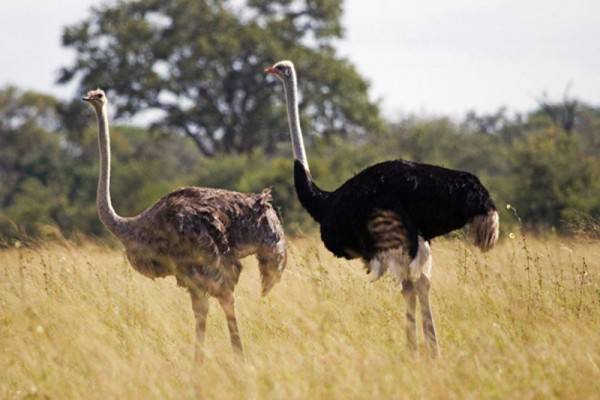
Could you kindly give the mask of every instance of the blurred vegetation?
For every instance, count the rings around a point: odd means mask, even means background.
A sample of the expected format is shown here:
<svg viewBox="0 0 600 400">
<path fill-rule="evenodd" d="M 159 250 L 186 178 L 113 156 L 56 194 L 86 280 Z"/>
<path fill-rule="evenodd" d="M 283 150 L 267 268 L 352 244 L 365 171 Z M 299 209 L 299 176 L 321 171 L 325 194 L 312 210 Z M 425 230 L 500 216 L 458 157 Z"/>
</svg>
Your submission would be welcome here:
<svg viewBox="0 0 600 400">
<path fill-rule="evenodd" d="M 257 149 L 271 153 L 275 152 L 277 144 L 286 141 L 287 120 L 281 116 L 285 106 L 281 99 L 281 86 L 275 79 L 265 79 L 264 68 L 284 58 L 293 59 L 302 73 L 302 113 L 307 130 L 322 135 L 357 135 L 380 130 L 382 126 L 377 105 L 368 98 L 368 84 L 351 63 L 337 55 L 333 42 L 343 34 L 340 22 L 342 0 L 249 0 L 245 1 L 173 0 L 169 1 L 139 0 L 112 4 L 94 9 L 88 19 L 65 29 L 62 38 L 64 46 L 77 52 L 74 63 L 62 69 L 60 82 L 78 82 L 81 93 L 98 86 L 107 89 L 117 116 L 130 116 L 153 111 L 153 128 L 186 135 L 191 138 L 203 155 L 211 157 L 220 154 L 247 154 Z"/>
<path fill-rule="evenodd" d="M 596 235 L 600 210 L 600 110 L 584 105 L 576 107 L 577 119 L 570 133 L 555 122 L 542 108 L 523 115 L 507 116 L 503 110 L 489 116 L 470 113 L 459 123 L 446 118 L 406 117 L 376 135 L 345 137 L 335 135 L 315 139 L 308 150 L 312 173 L 321 187 L 331 190 L 366 166 L 385 159 L 402 158 L 470 171 L 478 175 L 491 191 L 500 210 L 505 229 L 520 218 L 523 226 L 533 230 L 557 230 L 560 234 L 585 229 Z M 0 236 L 6 244 L 19 237 L 34 237 L 46 234 L 48 225 L 56 226 L 67 236 L 80 232 L 92 235 L 107 235 L 96 215 L 95 201 L 98 166 L 97 132 L 92 111 L 83 104 L 65 103 L 49 96 L 8 87 L 0 91 Z M 112 194 L 115 206 L 121 215 L 132 215 L 144 209 L 169 191 L 178 187 L 193 185 L 259 192 L 264 187 L 273 187 L 274 201 L 290 232 L 311 231 L 315 226 L 296 200 L 292 179 L 291 150 L 289 144 L 271 156 L 258 149 L 245 155 L 222 155 L 202 158 L 190 137 L 116 124 L 111 131 L 113 158 Z M 65 120 L 75 112 L 87 126 L 83 131 L 73 131 Z M 489 123 L 494 117 L 502 122 Z M 553 106 L 560 108 L 560 101 Z"/>
<path fill-rule="evenodd" d="M 368 84 L 349 61 L 338 56 L 334 44 L 344 34 L 341 26 L 342 0 L 249 0 L 243 1 L 142 0 L 106 3 L 91 10 L 89 18 L 64 30 L 63 46 L 76 51 L 74 63 L 62 69 L 60 82 L 77 82 L 80 93 L 97 86 L 107 89 L 111 103 L 113 168 L 112 195 L 116 209 L 123 215 L 134 215 L 176 187 L 195 185 L 255 192 L 272 186 L 275 200 L 290 233 L 316 228 L 296 200 L 293 187 L 291 153 L 282 90 L 277 81 L 265 79 L 262 68 L 283 57 L 295 60 L 300 77 L 301 109 L 312 173 L 321 187 L 331 190 L 366 166 L 387 159 L 402 158 L 464 170 L 477 174 L 490 190 L 502 214 L 503 228 L 518 222 L 529 230 L 553 230 L 562 233 L 584 230 L 598 235 L 600 215 L 600 109 L 567 97 L 555 102 L 542 97 L 536 109 L 523 114 L 510 114 L 503 108 L 484 116 L 470 111 L 461 121 L 442 117 L 406 116 L 388 123 L 381 119 L 377 103 L 368 98 Z M 91 235 L 108 235 L 96 216 L 95 195 L 98 166 L 96 131 L 93 114 L 80 100 L 62 101 L 50 96 L 7 87 L 0 89 L 0 245 L 22 238 L 58 233 L 71 236 L 79 232 Z M 144 128 L 122 125 L 132 118 L 149 122 Z"/>
</svg>

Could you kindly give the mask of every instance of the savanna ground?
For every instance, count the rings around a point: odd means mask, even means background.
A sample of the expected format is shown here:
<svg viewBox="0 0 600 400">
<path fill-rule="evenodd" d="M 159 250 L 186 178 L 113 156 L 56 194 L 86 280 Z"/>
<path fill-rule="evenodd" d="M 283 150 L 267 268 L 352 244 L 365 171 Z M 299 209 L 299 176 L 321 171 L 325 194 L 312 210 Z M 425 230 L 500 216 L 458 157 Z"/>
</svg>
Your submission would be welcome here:
<svg viewBox="0 0 600 400">
<path fill-rule="evenodd" d="M 360 263 L 333 259 L 316 239 L 293 240 L 289 245 L 289 264 L 282 281 L 267 298 L 260 298 L 258 272 L 254 259 L 244 260 L 244 270 L 236 292 L 239 322 L 247 356 L 247 364 L 236 364 L 230 346 L 224 317 L 216 302 L 212 299 L 206 339 L 207 360 L 201 369 L 193 369 L 193 317 L 188 294 L 176 285 L 173 278 L 151 281 L 130 269 L 121 250 L 90 242 L 78 244 L 60 241 L 29 248 L 14 248 L 0 252 L 0 398 L 104 399 L 109 398 L 196 398 L 200 392 L 205 398 L 553 398 L 600 398 L 600 242 L 589 239 L 538 239 L 516 235 L 485 255 L 459 240 L 434 240 L 433 305 L 443 357 L 430 361 L 421 347 L 421 355 L 415 358 L 407 353 L 404 329 L 404 302 L 398 286 L 389 276 L 370 284 Z"/>
</svg>

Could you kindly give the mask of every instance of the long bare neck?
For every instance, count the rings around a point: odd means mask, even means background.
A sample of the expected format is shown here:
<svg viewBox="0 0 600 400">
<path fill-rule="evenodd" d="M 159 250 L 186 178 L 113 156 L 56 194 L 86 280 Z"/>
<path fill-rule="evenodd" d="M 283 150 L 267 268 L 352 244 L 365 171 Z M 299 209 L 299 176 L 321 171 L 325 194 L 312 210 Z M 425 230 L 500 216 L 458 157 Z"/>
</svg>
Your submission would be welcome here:
<svg viewBox="0 0 600 400">
<path fill-rule="evenodd" d="M 294 158 L 299 161 L 307 172 L 309 172 L 309 167 L 305 149 L 303 139 L 300 123 L 298 102 L 297 83 L 295 72 L 293 72 L 292 79 L 284 81 L 284 87 L 286 98 L 288 120 L 290 132 Z"/>
<path fill-rule="evenodd" d="M 312 181 L 302 135 L 300 124 L 297 89 L 297 83 L 294 71 L 292 78 L 284 81 L 284 85 L 288 112 L 288 119 L 293 150 L 294 157 L 296 161 L 294 167 L 294 183 L 297 195 L 302 205 L 316 221 L 320 223 L 328 206 L 328 201 L 330 193 L 322 190 Z"/>
<path fill-rule="evenodd" d="M 126 239 L 129 233 L 127 220 L 116 213 L 112 205 L 110 193 L 110 165 L 111 161 L 110 148 L 110 140 L 106 105 L 99 109 L 95 108 L 98 122 L 98 136 L 100 159 L 100 167 L 98 184 L 97 189 L 97 206 L 99 217 L 108 230 L 120 239 Z"/>
</svg>

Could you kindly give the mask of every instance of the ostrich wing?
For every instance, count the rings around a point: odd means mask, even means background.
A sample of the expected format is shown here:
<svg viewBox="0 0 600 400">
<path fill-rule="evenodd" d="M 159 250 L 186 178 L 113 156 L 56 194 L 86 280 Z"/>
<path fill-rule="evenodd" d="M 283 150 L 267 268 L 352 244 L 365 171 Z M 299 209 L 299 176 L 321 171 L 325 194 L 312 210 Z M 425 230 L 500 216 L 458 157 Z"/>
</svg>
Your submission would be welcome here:
<svg viewBox="0 0 600 400">
<path fill-rule="evenodd" d="M 181 257 L 191 257 L 190 263 L 200 257 L 207 261 L 216 262 L 221 257 L 230 253 L 230 244 L 228 239 L 227 230 L 230 223 L 230 218 L 224 210 L 228 197 L 228 192 L 220 190 L 190 187 L 177 190 L 164 197 L 153 206 L 141 215 L 140 219 L 146 236 L 162 243 L 160 252 L 177 258 Z"/>
<path fill-rule="evenodd" d="M 397 160 L 384 162 L 370 167 L 351 178 L 327 197 L 327 205 L 321 224 L 322 237 L 328 249 L 339 257 L 348 257 L 349 253 L 345 249 L 356 251 L 362 256 L 370 256 L 372 249 L 368 246 L 372 244 L 367 227 L 375 210 L 389 210 L 395 212 L 409 234 L 407 238 L 410 242 L 411 255 L 415 255 L 418 235 L 428 240 L 460 228 L 470 221 L 474 216 L 484 214 L 495 207 L 488 192 L 475 176 L 466 172 L 452 170 L 425 164 Z"/>
<path fill-rule="evenodd" d="M 227 235 L 227 229 L 220 215 L 211 210 L 201 206 L 191 205 L 178 211 L 175 217 L 176 228 L 179 235 L 190 239 L 201 248 L 214 251 L 218 255 L 227 255 L 230 251 L 230 247 Z"/>
</svg>

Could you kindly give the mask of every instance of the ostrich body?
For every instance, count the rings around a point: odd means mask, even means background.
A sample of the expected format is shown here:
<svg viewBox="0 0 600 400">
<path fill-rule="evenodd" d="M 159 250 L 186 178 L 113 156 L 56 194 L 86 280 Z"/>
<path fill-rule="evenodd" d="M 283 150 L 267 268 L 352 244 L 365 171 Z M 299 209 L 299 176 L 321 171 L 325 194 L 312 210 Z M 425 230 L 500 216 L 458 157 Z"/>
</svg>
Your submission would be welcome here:
<svg viewBox="0 0 600 400">
<path fill-rule="evenodd" d="M 402 292 L 407 302 L 407 339 L 409 348 L 413 351 L 417 347 L 415 314 L 417 296 L 421 307 L 424 334 L 431 352 L 434 356 L 438 354 L 438 346 L 429 297 L 432 261 L 429 243 L 431 239 L 470 224 L 470 233 L 479 248 L 486 252 L 494 246 L 498 238 L 499 221 L 495 206 L 488 192 L 476 176 L 469 173 L 426 164 L 401 160 L 387 161 L 368 167 L 331 192 L 320 189 L 312 180 L 304 147 L 298 113 L 296 72 L 291 61 L 281 61 L 264 71 L 278 77 L 284 86 L 294 158 L 294 182 L 299 201 L 320 227 L 321 238 L 326 248 L 336 256 L 349 259 L 362 258 L 368 271 L 376 280 L 389 269 L 402 284 Z"/>
<path fill-rule="evenodd" d="M 282 226 L 270 202 L 271 198 L 270 191 L 266 190 L 259 194 L 247 194 L 218 189 L 190 187 L 177 190 L 163 197 L 152 206 L 136 216 L 127 218 L 117 215 L 111 203 L 110 188 L 110 143 L 107 112 L 107 98 L 102 90 L 88 92 L 83 99 L 92 106 L 97 115 L 100 158 L 100 174 L 97 193 L 97 206 L 100 220 L 124 245 L 129 262 L 135 270 L 152 279 L 174 275 L 178 284 L 190 292 L 196 324 L 196 362 L 203 362 L 203 347 L 206 318 L 209 306 L 208 295 L 217 298 L 226 315 L 231 342 L 235 352 L 242 357 L 243 352 L 235 314 L 233 293 L 242 268 L 239 259 L 256 253 L 259 263 L 263 296 L 280 280 L 286 261 L 285 242 Z"/>
</svg>

